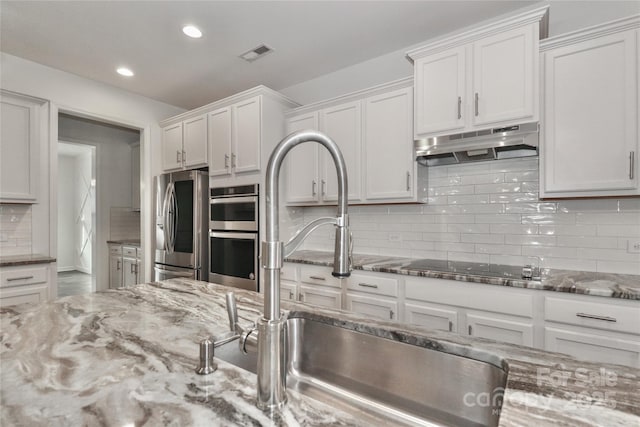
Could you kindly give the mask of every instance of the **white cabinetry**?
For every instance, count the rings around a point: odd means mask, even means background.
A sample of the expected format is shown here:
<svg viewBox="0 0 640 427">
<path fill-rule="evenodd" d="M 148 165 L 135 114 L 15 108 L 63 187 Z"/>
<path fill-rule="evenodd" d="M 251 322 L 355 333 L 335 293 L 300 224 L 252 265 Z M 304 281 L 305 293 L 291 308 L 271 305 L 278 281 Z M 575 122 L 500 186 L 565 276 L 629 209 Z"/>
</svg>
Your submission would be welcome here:
<svg viewBox="0 0 640 427">
<path fill-rule="evenodd" d="M 370 97 L 364 100 L 364 138 L 366 150 L 364 150 L 365 164 L 364 169 L 365 197 L 368 202 L 394 201 L 417 201 L 417 164 L 414 157 L 412 131 L 412 105 L 413 97 L 411 88 L 404 88 Z"/>
<path fill-rule="evenodd" d="M 303 302 L 313 305 L 338 309 L 342 308 L 342 301 L 341 280 L 332 276 L 330 268 L 304 265 L 300 267 L 300 272 L 298 276 L 298 270 L 295 264 L 285 263 L 281 272 L 281 299 Z"/>
<path fill-rule="evenodd" d="M 288 133 L 304 129 L 314 129 L 325 133 L 337 143 L 345 160 L 349 181 L 349 203 L 417 202 L 416 164 L 413 154 L 412 119 L 412 98 L 411 79 L 403 79 L 373 88 L 296 109 L 288 113 L 287 128 Z M 334 204 L 337 200 L 337 178 L 334 164 L 328 152 L 317 144 L 301 144 L 290 151 L 286 161 L 287 183 L 285 201 L 290 205 Z"/>
<path fill-rule="evenodd" d="M 540 163 L 541 197 L 549 198 L 564 197 L 624 196 L 640 194 L 638 175 L 638 154 L 640 150 L 638 135 L 639 112 L 638 63 L 639 53 L 638 38 L 640 18 L 637 17 L 547 40 L 542 44 L 544 111 L 542 123 Z"/>
<path fill-rule="evenodd" d="M 261 118 L 261 97 L 257 96 L 250 99 L 213 111 L 209 115 L 209 140 L 211 154 L 209 176 L 230 176 L 235 173 L 254 172 L 260 170 Z"/>
<path fill-rule="evenodd" d="M 109 244 L 109 288 L 118 288 L 123 286 L 123 273 L 122 252 L 122 248 L 120 244 Z"/>
<path fill-rule="evenodd" d="M 53 285 L 56 280 L 52 277 L 53 273 L 56 269 L 54 264 L 43 264 L 8 267 L 2 267 L 0 270 L 0 307 L 4 307 L 14 305 L 28 303 L 35 304 L 56 298 L 57 291 Z"/>
<path fill-rule="evenodd" d="M 534 122 L 538 120 L 538 49 L 541 20 L 547 11 L 547 6 L 536 9 L 454 35 L 412 50 L 406 54 L 414 61 L 415 96 L 414 133 L 416 139 L 473 130 L 479 130 L 525 122 Z"/>
<path fill-rule="evenodd" d="M 43 100 L 2 90 L 0 94 L 0 115 L 2 122 L 0 129 L 0 203 L 36 203 L 40 165 L 41 139 L 47 139 L 48 103 Z"/>
<path fill-rule="evenodd" d="M 405 308 L 407 322 L 421 325 L 430 328 L 450 331 L 519 345 L 536 346 L 533 295 L 513 289 L 501 289 L 491 285 L 470 284 L 440 279 L 423 278 L 419 279 L 407 278 L 405 282 L 406 303 Z"/>
<path fill-rule="evenodd" d="M 110 277 L 109 288 L 115 288 L 132 286 L 141 282 L 140 267 L 142 253 L 139 247 L 133 246 L 117 244 L 109 244 L 109 263 Z"/>
<path fill-rule="evenodd" d="M 162 138 L 163 170 L 168 172 L 183 169 L 191 169 L 207 165 L 208 158 L 207 153 L 207 120 L 205 115 L 201 115 L 167 126 L 162 129 Z"/>
<path fill-rule="evenodd" d="M 569 354 L 579 359 L 600 362 L 623 364 L 640 368 L 640 304 L 636 301 L 623 301 L 599 299 L 581 296 L 558 296 L 546 296 L 544 305 L 545 321 L 544 335 L 545 339 L 545 349 Z"/>
</svg>

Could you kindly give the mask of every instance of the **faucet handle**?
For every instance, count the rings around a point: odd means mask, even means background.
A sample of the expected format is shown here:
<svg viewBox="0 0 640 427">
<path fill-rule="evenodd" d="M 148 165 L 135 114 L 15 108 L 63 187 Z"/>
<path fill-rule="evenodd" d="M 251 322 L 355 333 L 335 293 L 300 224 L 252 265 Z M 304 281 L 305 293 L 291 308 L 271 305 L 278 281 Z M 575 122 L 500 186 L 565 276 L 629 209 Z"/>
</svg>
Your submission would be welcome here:
<svg viewBox="0 0 640 427">
<path fill-rule="evenodd" d="M 231 331 L 236 331 L 238 322 L 237 306 L 236 303 L 235 294 L 232 292 L 226 292 L 226 305 L 229 321 L 229 326 Z"/>
</svg>

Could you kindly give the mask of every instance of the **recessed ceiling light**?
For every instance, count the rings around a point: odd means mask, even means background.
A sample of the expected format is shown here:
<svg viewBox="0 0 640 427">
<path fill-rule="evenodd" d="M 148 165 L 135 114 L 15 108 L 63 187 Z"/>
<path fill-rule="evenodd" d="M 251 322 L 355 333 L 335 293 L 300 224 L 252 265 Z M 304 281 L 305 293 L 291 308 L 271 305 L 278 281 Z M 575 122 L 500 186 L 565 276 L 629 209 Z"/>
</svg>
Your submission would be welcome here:
<svg viewBox="0 0 640 427">
<path fill-rule="evenodd" d="M 184 34 L 192 38 L 198 38 L 202 37 L 202 32 L 196 27 L 192 25 L 188 25 L 182 28 L 182 30 Z"/>
<path fill-rule="evenodd" d="M 133 71 L 128 68 L 124 67 L 120 67 L 117 69 L 117 73 L 123 76 L 130 77 L 134 76 L 134 75 Z"/>
</svg>

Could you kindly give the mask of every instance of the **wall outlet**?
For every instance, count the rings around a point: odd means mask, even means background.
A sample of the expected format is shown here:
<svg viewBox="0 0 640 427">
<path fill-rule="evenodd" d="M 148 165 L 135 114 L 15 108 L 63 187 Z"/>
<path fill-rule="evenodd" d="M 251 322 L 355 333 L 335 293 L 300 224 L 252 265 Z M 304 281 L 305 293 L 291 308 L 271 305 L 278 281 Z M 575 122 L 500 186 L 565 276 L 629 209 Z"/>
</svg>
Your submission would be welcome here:
<svg viewBox="0 0 640 427">
<path fill-rule="evenodd" d="M 640 253 L 640 239 L 628 239 L 627 241 L 628 245 L 627 252 L 630 253 Z"/>
<path fill-rule="evenodd" d="M 402 240 L 402 235 L 399 233 L 389 233 L 388 238 L 389 241 L 392 242 L 401 242 Z"/>
</svg>

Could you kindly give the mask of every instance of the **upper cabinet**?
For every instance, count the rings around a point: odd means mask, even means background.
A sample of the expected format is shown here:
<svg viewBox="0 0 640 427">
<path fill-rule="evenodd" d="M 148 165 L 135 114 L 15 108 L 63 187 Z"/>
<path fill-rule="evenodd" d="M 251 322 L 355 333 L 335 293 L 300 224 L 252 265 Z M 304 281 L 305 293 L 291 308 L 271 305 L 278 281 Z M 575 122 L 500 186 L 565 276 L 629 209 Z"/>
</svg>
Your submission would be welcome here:
<svg viewBox="0 0 640 427">
<path fill-rule="evenodd" d="M 207 152 L 207 122 L 206 115 L 202 115 L 197 117 L 192 118 L 167 126 L 162 129 L 162 138 L 163 170 L 168 172 L 183 169 L 189 169 L 206 166 L 208 161 Z"/>
<path fill-rule="evenodd" d="M 416 166 L 413 155 L 412 120 L 412 94 L 411 79 L 404 79 L 373 88 L 296 109 L 287 114 L 287 132 L 292 132 L 305 129 L 318 130 L 328 135 L 338 145 L 346 163 L 348 179 L 348 199 L 350 203 L 416 202 Z M 293 148 L 285 160 L 286 180 L 287 184 L 285 200 L 290 205 L 336 204 L 337 200 L 337 175 L 334 163 L 328 152 L 317 144 L 301 144 Z"/>
<path fill-rule="evenodd" d="M 414 135 L 415 139 L 469 131 L 473 131 L 538 120 L 538 50 L 540 34 L 544 35 L 546 30 L 546 6 L 441 39 L 408 52 L 407 56 L 414 61 Z"/>
<path fill-rule="evenodd" d="M 163 171 L 209 167 L 209 176 L 222 184 L 222 180 L 234 180 L 241 177 L 252 182 L 256 180 L 255 176 L 266 163 L 265 157 L 283 136 L 284 126 L 284 111 L 300 106 L 278 93 L 262 85 L 163 121 L 159 124 L 163 129 Z"/>
<path fill-rule="evenodd" d="M 640 195 L 637 158 L 640 148 L 638 137 L 639 109 L 638 67 L 639 55 L 640 18 L 637 16 L 551 39 L 542 44 L 543 92 L 544 111 L 542 120 L 540 163 L 541 197 L 550 198 Z"/>
<path fill-rule="evenodd" d="M 37 203 L 37 186 L 39 177 L 41 141 L 47 139 L 48 103 L 43 100 L 3 90 L 0 93 L 0 115 L 2 122 L 0 129 L 0 203 Z"/>
<path fill-rule="evenodd" d="M 238 173 L 259 171 L 261 164 L 260 160 L 261 144 L 261 97 L 258 96 L 209 113 L 209 140 L 211 149 L 210 176 L 222 176 Z"/>
</svg>

